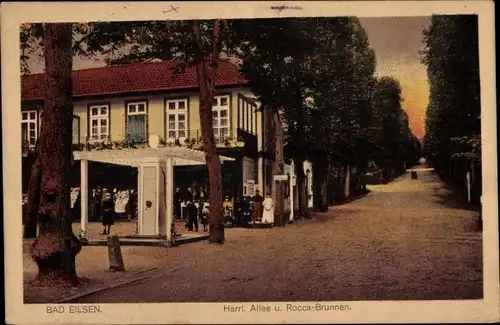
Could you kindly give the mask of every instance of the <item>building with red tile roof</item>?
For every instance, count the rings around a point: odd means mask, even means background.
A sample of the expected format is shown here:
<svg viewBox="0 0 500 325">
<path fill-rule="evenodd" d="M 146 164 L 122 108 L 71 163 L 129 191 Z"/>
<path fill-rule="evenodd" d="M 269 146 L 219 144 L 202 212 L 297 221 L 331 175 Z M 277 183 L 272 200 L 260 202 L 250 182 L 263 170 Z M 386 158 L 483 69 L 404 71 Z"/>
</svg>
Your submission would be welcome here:
<svg viewBox="0 0 500 325">
<path fill-rule="evenodd" d="M 175 91 L 197 89 L 198 85 L 195 67 L 186 67 L 182 69 L 183 61 L 163 61 L 161 62 L 137 63 L 125 65 L 95 68 L 73 71 L 73 95 L 75 99 L 96 96 L 108 96 L 129 95 L 138 93 Z M 21 76 L 21 95 L 22 101 L 34 101 L 43 100 L 44 94 L 44 73 Z M 217 75 L 216 86 L 220 87 L 231 86 L 238 86 L 246 84 L 247 80 L 240 74 L 237 65 L 221 60 Z"/>
</svg>

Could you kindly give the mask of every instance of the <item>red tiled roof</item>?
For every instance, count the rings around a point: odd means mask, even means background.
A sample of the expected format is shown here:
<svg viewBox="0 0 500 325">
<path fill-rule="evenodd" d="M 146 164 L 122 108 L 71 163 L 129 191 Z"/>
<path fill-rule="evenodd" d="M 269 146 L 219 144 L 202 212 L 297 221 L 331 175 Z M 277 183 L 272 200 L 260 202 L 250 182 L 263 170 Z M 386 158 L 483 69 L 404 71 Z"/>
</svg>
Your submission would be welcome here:
<svg viewBox="0 0 500 325">
<path fill-rule="evenodd" d="M 181 61 L 162 61 L 164 62 L 141 63 L 73 71 L 73 97 L 88 97 L 104 95 L 114 95 L 155 91 L 166 91 L 198 88 L 196 72 L 194 67 L 187 68 L 182 72 L 176 74 L 174 69 Z M 44 98 L 44 73 L 21 76 L 21 100 L 40 100 Z M 231 86 L 248 83 L 240 73 L 236 65 L 224 61 L 220 63 L 216 80 L 216 86 Z"/>
</svg>

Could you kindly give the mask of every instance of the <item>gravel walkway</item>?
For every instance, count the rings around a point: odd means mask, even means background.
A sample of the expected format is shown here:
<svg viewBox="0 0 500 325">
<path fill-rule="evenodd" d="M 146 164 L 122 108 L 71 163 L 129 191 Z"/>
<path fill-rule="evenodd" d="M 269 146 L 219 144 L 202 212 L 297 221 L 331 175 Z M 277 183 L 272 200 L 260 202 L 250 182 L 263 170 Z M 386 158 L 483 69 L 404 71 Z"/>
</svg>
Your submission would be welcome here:
<svg viewBox="0 0 500 325">
<path fill-rule="evenodd" d="M 346 205 L 331 207 L 328 212 L 316 215 L 314 220 L 297 222 L 284 228 L 262 229 L 227 229 L 227 242 L 222 246 L 200 242 L 156 252 L 144 252 L 140 258 L 154 260 L 158 267 L 152 278 L 81 298 L 75 302 L 135 303 L 156 302 L 296 301 L 341 300 L 471 299 L 482 298 L 482 252 L 481 233 L 476 230 L 479 213 L 462 208 L 454 199 L 452 194 L 432 171 L 420 171 L 418 180 L 411 180 L 409 173 L 389 184 L 368 187 L 372 191 L 367 196 Z M 131 262 L 134 257 L 125 252 L 125 258 Z"/>
</svg>

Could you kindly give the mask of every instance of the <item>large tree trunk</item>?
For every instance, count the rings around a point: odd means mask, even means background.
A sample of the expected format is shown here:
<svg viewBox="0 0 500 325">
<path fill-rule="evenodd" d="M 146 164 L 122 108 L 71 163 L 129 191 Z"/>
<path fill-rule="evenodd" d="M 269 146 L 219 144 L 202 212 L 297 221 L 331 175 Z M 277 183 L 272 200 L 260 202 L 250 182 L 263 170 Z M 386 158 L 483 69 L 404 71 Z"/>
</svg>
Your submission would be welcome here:
<svg viewBox="0 0 500 325">
<path fill-rule="evenodd" d="M 304 170 L 304 158 L 300 157 L 295 157 L 295 164 L 297 172 L 298 196 L 299 213 L 301 217 L 308 217 L 307 191 L 306 184 L 306 176 Z"/>
<path fill-rule="evenodd" d="M 348 164 L 346 168 L 346 173 L 344 187 L 344 195 L 346 199 L 348 199 L 351 193 L 350 194 L 351 182 L 350 171 L 350 167 Z"/>
<path fill-rule="evenodd" d="M 314 201 L 313 202 L 315 210 L 323 212 L 327 211 L 328 207 L 328 199 L 327 195 L 328 181 L 328 165 L 324 157 L 317 156 L 313 163 L 314 163 L 313 184 Z"/>
<path fill-rule="evenodd" d="M 278 175 L 283 174 L 283 167 L 281 163 L 283 154 L 281 145 L 283 136 L 282 128 L 278 110 L 276 108 L 272 108 L 273 127 L 274 149 L 274 156 L 273 175 Z M 274 217 L 274 224 L 277 226 L 284 226 L 283 214 L 284 216 L 284 192 L 283 190 L 284 182 L 280 181 L 275 181 L 275 199 L 274 206 L 275 204 Z"/>
<path fill-rule="evenodd" d="M 216 151 L 216 146 L 214 138 L 212 115 L 212 103 L 214 94 L 215 80 L 217 74 L 219 55 L 219 21 L 214 21 L 212 41 L 213 46 L 210 60 L 208 59 L 203 50 L 201 42 L 200 27 L 199 21 L 192 21 L 192 33 L 195 43 L 195 57 L 197 77 L 200 89 L 200 104 L 199 113 L 203 145 L 203 149 L 205 153 L 208 172 L 209 185 L 210 211 L 209 231 L 210 233 L 209 242 L 223 244 L 225 240 L 224 235 L 224 220 L 222 212 L 222 175 L 220 159 Z"/>
<path fill-rule="evenodd" d="M 40 155 L 37 153 L 40 151 L 36 149 L 37 154 L 31 170 L 28 187 L 28 191 L 26 213 L 26 223 L 24 229 L 24 238 L 35 238 L 37 234 L 37 217 L 40 200 L 41 178 L 42 177 L 41 170 L 41 162 Z M 39 145 L 37 143 L 37 149 L 38 149 Z"/>
<path fill-rule="evenodd" d="M 46 92 L 44 106 L 44 119 L 39 141 L 37 157 L 29 188 L 30 208 L 31 216 L 37 211 L 39 233 L 31 249 L 31 255 L 37 264 L 39 269 L 37 280 L 43 282 L 78 283 L 75 267 L 75 258 L 81 249 L 81 244 L 72 231 L 70 188 L 72 144 L 72 121 L 73 113 L 71 93 L 72 89 L 71 73 L 72 69 L 72 24 L 64 24 L 54 23 L 44 25 L 45 73 Z"/>
</svg>

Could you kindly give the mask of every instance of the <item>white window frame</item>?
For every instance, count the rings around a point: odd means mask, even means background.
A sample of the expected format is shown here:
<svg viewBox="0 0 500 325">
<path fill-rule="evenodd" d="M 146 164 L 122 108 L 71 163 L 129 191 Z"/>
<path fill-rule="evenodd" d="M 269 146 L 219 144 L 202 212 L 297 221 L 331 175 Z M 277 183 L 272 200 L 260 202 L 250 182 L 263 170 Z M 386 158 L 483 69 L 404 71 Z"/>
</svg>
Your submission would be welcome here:
<svg viewBox="0 0 500 325">
<path fill-rule="evenodd" d="M 26 139 L 28 140 L 30 148 L 34 148 L 36 146 L 36 142 L 38 137 L 38 124 L 39 112 L 36 110 L 31 110 L 27 111 L 22 111 L 21 114 L 21 132 L 22 130 L 22 125 L 25 124 L 27 125 L 27 130 L 28 134 Z M 30 135 L 31 127 L 33 131 L 34 129 L 35 136 L 34 143 L 31 143 L 30 139 L 31 137 Z M 31 118 L 31 116 L 34 112 L 34 118 Z"/>
<path fill-rule="evenodd" d="M 89 143 L 95 143 L 104 142 L 108 140 L 110 135 L 110 107 L 107 103 L 102 105 L 93 105 L 89 106 Z M 97 130 L 98 130 L 96 134 L 94 134 L 93 129 L 93 124 L 94 119 L 98 121 Z M 106 132 L 101 132 L 101 124 L 103 120 L 106 120 Z M 106 108 L 106 114 L 102 114 L 101 111 L 102 108 Z M 97 114 L 93 114 L 93 109 L 97 109 Z"/>
<path fill-rule="evenodd" d="M 166 139 L 169 141 L 173 141 L 178 140 L 182 143 L 188 136 L 189 127 L 188 102 L 187 97 L 182 99 L 167 99 L 165 102 L 165 108 L 166 130 Z M 180 130 L 179 125 L 180 121 L 179 118 L 180 115 L 184 116 L 184 128 Z M 174 127 L 172 130 L 170 127 L 170 117 L 171 115 L 175 116 Z M 184 109 L 179 109 L 179 105 L 181 102 L 184 103 Z M 176 104 L 174 109 L 170 109 L 170 104 L 172 103 Z M 179 133 L 184 131 L 184 137 L 179 136 Z M 174 137 L 169 136 L 171 132 L 175 133 Z"/>
<path fill-rule="evenodd" d="M 227 129 L 227 138 L 229 138 L 231 134 L 230 101 L 230 95 L 219 95 L 214 97 L 214 102 L 212 106 L 212 116 L 214 123 L 213 129 L 214 135 L 215 140 L 221 142 L 226 138 L 221 138 L 221 129 Z M 222 119 L 228 120 L 226 126 L 220 127 L 221 123 L 220 123 Z M 220 105 L 222 97 L 227 99 L 227 105 Z M 220 116 L 221 111 L 227 111 L 226 117 L 222 118 Z M 217 117 L 213 117 L 214 113 L 216 113 Z M 217 121 L 217 123 L 214 122 Z"/>
<path fill-rule="evenodd" d="M 148 123 L 148 119 L 147 115 L 148 113 L 147 106 L 147 102 L 145 101 L 135 101 L 133 102 L 128 102 L 126 106 L 127 114 L 127 118 L 126 123 L 128 124 L 129 123 L 128 118 L 128 116 L 135 116 L 144 115 L 145 117 L 144 134 L 144 138 L 146 142 L 147 140 L 148 134 L 148 129 L 147 125 Z M 143 104 L 143 110 L 139 111 L 139 105 Z M 128 138 L 130 130 L 128 126 L 127 128 L 127 133 L 126 135 Z M 134 107 L 134 111 L 130 110 Z"/>
</svg>

